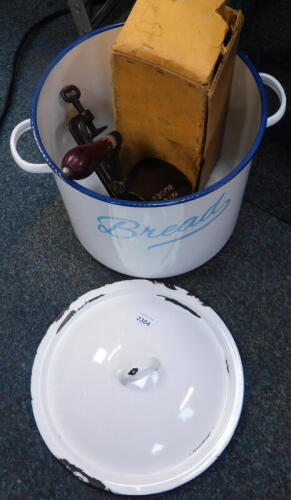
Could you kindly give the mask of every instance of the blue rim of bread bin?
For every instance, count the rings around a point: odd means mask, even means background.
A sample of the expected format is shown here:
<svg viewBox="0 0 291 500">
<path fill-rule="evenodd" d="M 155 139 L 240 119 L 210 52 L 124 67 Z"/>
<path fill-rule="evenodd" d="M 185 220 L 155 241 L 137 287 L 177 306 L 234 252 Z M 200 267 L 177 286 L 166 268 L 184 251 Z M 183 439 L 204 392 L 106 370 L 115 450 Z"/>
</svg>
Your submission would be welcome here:
<svg viewBox="0 0 291 500">
<path fill-rule="evenodd" d="M 237 54 L 247 66 L 251 73 L 257 85 L 259 91 L 261 102 L 261 116 L 259 128 L 255 139 L 252 146 L 241 162 L 237 166 L 232 169 L 230 173 L 212 185 L 202 190 L 189 195 L 171 200 L 148 202 L 131 201 L 116 199 L 95 192 L 79 184 L 73 180 L 63 177 L 60 169 L 53 161 L 48 154 L 43 144 L 39 133 L 37 121 L 37 110 L 40 94 L 43 86 L 49 74 L 61 59 L 70 51 L 84 41 L 103 32 L 123 26 L 124 23 L 115 23 L 93 31 L 77 39 L 61 51 L 57 55 L 42 73 L 35 90 L 32 101 L 31 124 L 35 140 L 42 155 L 55 174 L 59 176 L 62 180 L 84 194 L 99 200 L 123 206 L 146 207 L 154 207 L 174 205 L 191 201 L 202 197 L 218 189 L 230 181 L 240 173 L 249 163 L 257 151 L 263 138 L 266 127 L 267 119 L 267 100 L 266 91 L 262 80 L 254 65 L 244 53 L 239 50 Z"/>
</svg>

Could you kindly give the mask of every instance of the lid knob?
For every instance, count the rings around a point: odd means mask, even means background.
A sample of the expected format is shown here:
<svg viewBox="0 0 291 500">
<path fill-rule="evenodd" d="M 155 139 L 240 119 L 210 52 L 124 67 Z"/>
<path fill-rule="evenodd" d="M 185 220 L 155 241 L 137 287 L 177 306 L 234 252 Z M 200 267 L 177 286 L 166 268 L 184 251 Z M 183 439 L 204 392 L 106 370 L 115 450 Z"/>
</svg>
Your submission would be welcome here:
<svg viewBox="0 0 291 500">
<path fill-rule="evenodd" d="M 145 360 L 142 360 L 126 368 L 121 370 L 118 374 L 119 380 L 122 385 L 128 386 L 143 390 L 153 386 L 157 385 L 160 377 L 160 373 L 161 365 L 158 359 L 154 358 L 150 358 Z"/>
</svg>

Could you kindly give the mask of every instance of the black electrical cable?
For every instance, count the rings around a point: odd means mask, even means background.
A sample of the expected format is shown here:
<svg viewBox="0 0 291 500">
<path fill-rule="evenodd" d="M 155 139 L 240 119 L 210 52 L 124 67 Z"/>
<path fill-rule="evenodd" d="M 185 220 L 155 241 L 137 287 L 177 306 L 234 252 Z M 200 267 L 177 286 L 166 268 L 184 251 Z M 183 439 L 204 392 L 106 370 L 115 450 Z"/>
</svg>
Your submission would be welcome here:
<svg viewBox="0 0 291 500">
<path fill-rule="evenodd" d="M 131 0 L 131 5 L 128 6 L 127 10 L 123 12 L 123 14 L 119 17 L 117 22 L 125 22 L 127 19 L 133 7 L 136 0 Z"/>
<path fill-rule="evenodd" d="M 45 24 L 61 16 L 69 14 L 70 10 L 67 8 L 55 12 L 46 16 L 35 23 L 24 33 L 18 45 L 13 57 L 12 64 L 12 69 L 10 78 L 6 92 L 3 100 L 2 107 L 0 114 L 0 128 L 4 120 L 9 106 L 11 101 L 16 79 L 17 70 L 20 62 L 22 53 L 25 43 L 33 31 Z"/>
<path fill-rule="evenodd" d="M 106 0 L 103 6 L 99 8 L 99 9 L 92 19 L 91 22 L 94 27 L 101 24 L 106 18 L 110 12 L 111 12 L 115 5 L 117 0 Z"/>
<path fill-rule="evenodd" d="M 60 10 L 46 16 L 35 23 L 24 33 L 18 45 L 13 57 L 12 64 L 12 69 L 10 78 L 5 95 L 3 99 L 2 108 L 0 112 L 0 128 L 6 116 L 9 105 L 10 105 L 14 88 L 16 79 L 17 71 L 21 58 L 22 53 L 25 43 L 31 34 L 33 32 L 38 28 L 47 23 L 55 19 L 64 15 L 70 14 L 70 8 L 66 8 L 61 10 Z M 92 24 L 95 28 L 105 22 L 107 17 L 116 6 L 122 3 L 115 0 L 106 0 L 104 5 L 100 7 L 92 22 Z M 135 1 L 136 0 L 131 0 L 131 6 L 123 14 L 118 21 L 124 21 L 128 15 Z"/>
<path fill-rule="evenodd" d="M 92 18 L 91 23 L 94 29 L 98 27 L 107 22 L 109 16 L 112 16 L 112 13 L 115 12 L 122 11 L 122 15 L 115 16 L 114 22 L 124 22 L 127 18 L 129 14 L 133 7 L 135 0 L 127 0 L 126 6 L 124 0 L 106 0 L 104 4 L 97 12 Z"/>
</svg>

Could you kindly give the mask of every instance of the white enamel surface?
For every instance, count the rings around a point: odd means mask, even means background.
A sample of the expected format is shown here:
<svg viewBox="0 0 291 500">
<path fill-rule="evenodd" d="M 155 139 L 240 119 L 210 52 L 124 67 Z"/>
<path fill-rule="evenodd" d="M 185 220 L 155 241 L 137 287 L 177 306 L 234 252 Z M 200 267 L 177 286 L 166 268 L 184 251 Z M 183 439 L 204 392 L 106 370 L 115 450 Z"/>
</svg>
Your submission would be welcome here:
<svg viewBox="0 0 291 500">
<path fill-rule="evenodd" d="M 10 148 L 12 156 L 14 160 L 20 168 L 30 173 L 50 173 L 52 172 L 49 166 L 45 163 L 39 164 L 41 163 L 36 163 L 32 164 L 32 163 L 25 160 L 21 157 L 17 149 L 17 145 L 18 141 L 23 134 L 31 130 L 31 119 L 26 119 L 19 123 L 13 130 L 11 134 L 10 141 Z"/>
<path fill-rule="evenodd" d="M 269 127 L 274 125 L 280 121 L 284 115 L 286 111 L 287 101 L 286 94 L 281 84 L 277 79 L 270 75 L 265 73 L 260 73 L 260 77 L 261 77 L 264 84 L 272 89 L 276 93 L 279 100 L 279 107 L 277 111 L 272 115 L 268 117 L 266 126 Z"/>
<path fill-rule="evenodd" d="M 84 204 L 84 194 L 75 191 L 72 199 L 72 189 L 60 179 L 56 178 L 64 203 L 67 208 L 72 225 L 81 243 L 91 255 L 110 268 L 128 275 L 139 277 L 162 277 L 180 274 L 195 268 L 212 258 L 224 245 L 231 235 L 235 225 L 249 169 L 247 166 L 240 175 L 240 185 L 235 178 L 223 189 L 218 190 L 198 200 L 181 204 L 164 207 L 152 207 L 148 209 L 137 207 L 126 207 L 110 204 L 87 197 Z"/>
<path fill-rule="evenodd" d="M 35 359 L 32 376 L 33 411 L 40 432 L 47 445 L 55 456 L 78 469 L 78 476 L 85 481 L 89 477 L 102 482 L 110 490 L 117 493 L 139 495 L 159 492 L 173 488 L 195 477 L 206 469 L 225 448 L 235 429 L 240 415 L 243 397 L 243 374 L 239 354 L 228 329 L 214 312 L 184 290 L 168 288 L 162 284 L 140 279 L 115 283 L 90 292 L 79 299 L 50 327 L 39 348 Z"/>
<path fill-rule="evenodd" d="M 217 190 L 200 198 L 167 207 L 127 207 L 96 199 L 78 191 L 56 176 L 56 181 L 76 235 L 81 243 L 92 256 L 108 267 L 127 275 L 149 278 L 160 278 L 184 273 L 201 265 L 216 255 L 229 239 L 236 223 L 249 171 L 250 163 L 237 176 Z M 57 96 L 64 85 L 75 84 L 81 88 L 83 105 L 92 110 L 96 117 L 96 126 L 107 124 L 109 130 L 114 128 L 112 107 L 110 57 L 111 47 L 119 28 L 99 34 L 82 42 L 64 56 L 50 72 L 41 90 L 37 111 L 37 121 L 41 139 L 50 157 L 59 165 L 63 155 L 74 143 L 65 123 L 72 112 Z M 208 183 L 210 185 L 222 178 L 241 162 L 253 144 L 259 127 L 261 111 L 260 95 L 255 81 L 249 69 L 241 59 L 237 58 L 224 140 L 221 155 Z M 92 175 L 79 183 L 97 192 L 105 193 L 96 175 Z M 48 118 L 53 125 L 48 127 Z"/>
</svg>

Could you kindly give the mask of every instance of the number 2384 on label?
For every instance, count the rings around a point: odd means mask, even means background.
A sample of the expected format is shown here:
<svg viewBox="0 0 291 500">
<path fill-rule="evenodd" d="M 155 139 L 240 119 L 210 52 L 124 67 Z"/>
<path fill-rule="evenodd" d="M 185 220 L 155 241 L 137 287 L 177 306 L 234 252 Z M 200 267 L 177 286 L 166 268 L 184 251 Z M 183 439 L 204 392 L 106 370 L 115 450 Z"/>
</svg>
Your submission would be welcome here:
<svg viewBox="0 0 291 500">
<path fill-rule="evenodd" d="M 141 324 L 145 326 L 149 326 L 151 325 L 151 321 L 140 315 L 138 317 L 137 315 L 136 321 Z"/>
</svg>

